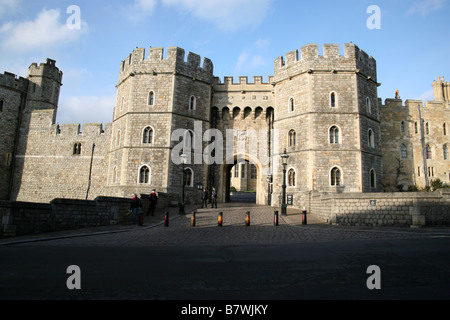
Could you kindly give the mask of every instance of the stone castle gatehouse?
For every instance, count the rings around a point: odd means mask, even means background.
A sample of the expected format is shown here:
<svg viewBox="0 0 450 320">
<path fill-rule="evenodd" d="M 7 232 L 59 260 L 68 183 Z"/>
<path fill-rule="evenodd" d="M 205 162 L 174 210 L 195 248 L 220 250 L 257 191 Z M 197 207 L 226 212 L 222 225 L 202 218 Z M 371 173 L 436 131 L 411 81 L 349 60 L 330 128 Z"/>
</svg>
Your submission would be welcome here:
<svg viewBox="0 0 450 320">
<path fill-rule="evenodd" d="M 151 48 L 147 56 L 144 48 L 135 49 L 120 65 L 113 122 L 106 124 L 55 124 L 62 74 L 52 59 L 40 65 L 32 64 L 26 79 L 6 72 L 0 76 L 0 122 L 4 136 L 0 143 L 0 199 L 37 202 L 47 202 L 55 198 L 93 199 L 99 196 L 129 197 L 133 193 L 148 194 L 154 189 L 179 201 L 183 184 L 188 202 L 199 200 L 198 185 L 219 189 L 219 202 L 229 201 L 230 182 L 235 164 L 251 163 L 258 204 L 280 205 L 283 180 L 283 170 L 280 157 L 285 150 L 289 157 L 286 169 L 287 193 L 293 196 L 293 205 L 302 208 L 313 193 L 370 193 L 382 191 L 383 181 L 391 179 L 404 188 L 415 185 L 421 188 L 432 179 L 450 182 L 450 164 L 448 150 L 450 143 L 450 85 L 441 78 L 434 82 L 435 100 L 424 105 L 421 101 L 387 99 L 384 105 L 379 97 L 376 60 L 350 42 L 341 53 L 337 44 L 325 44 L 321 56 L 317 44 L 309 44 L 274 60 L 274 75 L 264 79 L 258 76 L 250 80 L 246 77 L 218 79 L 213 75 L 213 61 L 171 46 L 164 55 L 163 48 Z M 187 156 L 184 171 L 179 159 L 182 152 Z"/>
</svg>

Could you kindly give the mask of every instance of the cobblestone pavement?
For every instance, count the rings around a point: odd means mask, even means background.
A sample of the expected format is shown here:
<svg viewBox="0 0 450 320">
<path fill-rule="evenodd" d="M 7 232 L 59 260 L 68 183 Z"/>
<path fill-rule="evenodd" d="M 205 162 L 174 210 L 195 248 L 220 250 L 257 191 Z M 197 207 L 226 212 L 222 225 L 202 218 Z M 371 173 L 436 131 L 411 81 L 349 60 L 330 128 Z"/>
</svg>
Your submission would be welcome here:
<svg viewBox="0 0 450 320">
<path fill-rule="evenodd" d="M 143 227 L 133 226 L 125 226 L 107 227 L 33 237 L 0 241 L 0 245 L 10 244 L 44 246 L 103 246 L 107 247 L 116 246 L 186 246 L 209 245 L 260 245 L 321 242 L 376 239 L 388 239 L 439 236 L 450 236 L 450 230 L 446 229 L 373 228 L 365 227 L 346 227 L 332 226 L 319 221 L 312 216 L 308 216 L 308 225 L 302 225 L 301 216 L 298 211 L 288 211 L 288 217 L 280 217 L 278 227 L 274 226 L 274 208 L 246 204 L 230 204 L 218 209 L 198 209 L 196 216 L 196 227 L 191 227 L 191 213 L 184 216 L 178 215 L 175 209 L 171 209 L 169 228 L 164 226 L 162 222 L 164 215 L 161 211 L 154 217 L 147 217 Z M 251 213 L 251 227 L 245 226 L 246 211 Z M 218 213 L 223 211 L 223 227 L 218 226 Z"/>
</svg>

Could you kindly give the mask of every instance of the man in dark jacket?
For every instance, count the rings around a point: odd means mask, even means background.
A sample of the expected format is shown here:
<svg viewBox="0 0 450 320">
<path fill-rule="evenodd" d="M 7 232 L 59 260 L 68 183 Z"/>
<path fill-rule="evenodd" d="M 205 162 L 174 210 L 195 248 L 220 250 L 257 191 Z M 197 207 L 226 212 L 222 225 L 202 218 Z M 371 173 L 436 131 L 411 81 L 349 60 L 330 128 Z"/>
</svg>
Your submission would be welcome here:
<svg viewBox="0 0 450 320">
<path fill-rule="evenodd" d="M 156 190 L 153 190 L 151 194 L 150 193 L 149 202 L 149 207 L 147 213 L 147 215 L 148 217 L 150 213 L 152 217 L 153 215 L 154 217 L 154 212 L 157 204 L 158 198 L 157 193 L 156 195 Z"/>
<path fill-rule="evenodd" d="M 201 194 L 202 206 L 202 208 L 207 208 L 207 202 L 209 194 L 207 190 L 204 188 Z"/>
<path fill-rule="evenodd" d="M 216 189 L 213 186 L 212 190 L 211 199 L 212 208 L 217 208 L 217 197 L 218 197 Z"/>
</svg>

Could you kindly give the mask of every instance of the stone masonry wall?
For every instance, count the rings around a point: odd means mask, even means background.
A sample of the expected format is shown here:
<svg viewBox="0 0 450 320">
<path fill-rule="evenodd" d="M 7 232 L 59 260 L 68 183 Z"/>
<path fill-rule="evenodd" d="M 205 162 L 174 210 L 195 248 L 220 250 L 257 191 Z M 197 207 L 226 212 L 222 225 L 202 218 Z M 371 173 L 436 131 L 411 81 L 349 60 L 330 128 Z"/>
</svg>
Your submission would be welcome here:
<svg viewBox="0 0 450 320">
<path fill-rule="evenodd" d="M 131 201 L 128 199 L 100 197 L 90 201 L 78 200 L 56 199 L 49 204 L 22 202 L 18 202 L 0 201 L 0 216 L 2 224 L 0 231 L 0 237 L 11 237 L 77 229 L 96 226 L 105 226 L 113 224 L 127 224 L 131 222 L 132 217 L 127 215 Z"/>
</svg>

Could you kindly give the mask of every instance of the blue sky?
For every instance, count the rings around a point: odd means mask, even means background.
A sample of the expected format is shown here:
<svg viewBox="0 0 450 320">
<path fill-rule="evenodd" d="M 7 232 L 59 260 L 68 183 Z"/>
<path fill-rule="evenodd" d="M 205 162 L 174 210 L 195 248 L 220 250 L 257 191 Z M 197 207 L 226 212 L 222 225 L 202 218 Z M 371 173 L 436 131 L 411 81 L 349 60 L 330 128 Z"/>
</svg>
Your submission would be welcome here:
<svg viewBox="0 0 450 320">
<path fill-rule="evenodd" d="M 309 43 L 318 43 L 320 48 L 324 43 L 339 43 L 342 51 L 344 43 L 353 42 L 378 61 L 379 98 L 392 98 L 398 89 L 403 100 L 410 99 L 429 100 L 433 98 L 431 83 L 442 75 L 450 78 L 450 17 L 450 0 L 351 0 L 333 1 L 325 0 L 309 1 L 287 0 L 135 0 L 128 1 L 109 0 L 0 0 L 0 72 L 7 71 L 26 77 L 28 66 L 33 62 L 44 62 L 46 58 L 54 58 L 64 74 L 57 123 L 111 123 L 120 63 L 137 47 L 162 47 L 177 46 L 211 59 L 214 64 L 214 74 L 222 78 L 226 76 L 262 76 L 267 82 L 267 76 L 273 75 L 273 65 L 276 58 Z M 373 4 L 380 8 L 381 29 L 369 29 L 366 22 L 374 13 L 366 11 Z M 75 4 L 80 10 L 80 28 L 69 28 L 74 12 L 66 9 Z"/>
</svg>

